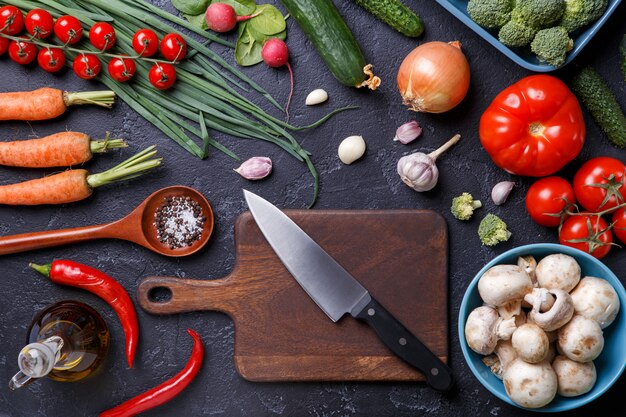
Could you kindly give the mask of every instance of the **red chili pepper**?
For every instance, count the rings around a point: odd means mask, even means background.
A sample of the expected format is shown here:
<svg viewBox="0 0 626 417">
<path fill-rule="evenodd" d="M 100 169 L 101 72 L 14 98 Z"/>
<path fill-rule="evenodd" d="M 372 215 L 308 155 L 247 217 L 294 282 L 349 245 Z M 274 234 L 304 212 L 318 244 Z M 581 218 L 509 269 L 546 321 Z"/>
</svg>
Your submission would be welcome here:
<svg viewBox="0 0 626 417">
<path fill-rule="evenodd" d="M 131 299 L 126 291 L 116 280 L 97 269 L 68 260 L 56 260 L 52 264 L 42 265 L 30 264 L 31 267 L 45 276 L 50 278 L 52 282 L 84 289 L 98 296 L 107 302 L 114 310 L 118 316 L 125 334 L 126 344 L 126 356 L 128 364 L 131 369 L 137 346 L 139 335 L 139 327 L 136 312 Z"/>
<path fill-rule="evenodd" d="M 191 382 L 197 374 L 202 364 L 204 356 L 204 348 L 201 340 L 198 334 L 191 329 L 187 329 L 188 334 L 192 337 L 194 342 L 191 355 L 185 367 L 177 374 L 172 378 L 149 390 L 113 408 L 101 413 L 99 417 L 131 417 L 148 410 L 161 405 L 171 400 L 181 393 Z"/>
</svg>

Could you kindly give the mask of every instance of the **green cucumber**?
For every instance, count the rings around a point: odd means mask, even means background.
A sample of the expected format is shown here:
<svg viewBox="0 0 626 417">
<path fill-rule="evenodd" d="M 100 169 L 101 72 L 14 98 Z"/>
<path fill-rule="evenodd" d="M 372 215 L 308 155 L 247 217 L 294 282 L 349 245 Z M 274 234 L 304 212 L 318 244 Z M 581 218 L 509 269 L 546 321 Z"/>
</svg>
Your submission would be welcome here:
<svg viewBox="0 0 626 417">
<path fill-rule="evenodd" d="M 624 35 L 620 44 L 620 61 L 621 67 L 625 81 L 626 81 L 626 35 Z"/>
<path fill-rule="evenodd" d="M 419 16 L 416 14 L 399 0 L 354 0 L 357 4 L 365 9 L 374 16 L 392 28 L 408 37 L 418 37 L 423 33 L 424 29 L 423 24 Z"/>
<path fill-rule="evenodd" d="M 615 146 L 623 149 L 626 145 L 626 117 L 622 111 L 618 102 L 614 94 L 601 76 L 593 69 L 588 67 L 583 69 L 574 77 L 572 86 L 574 91 L 586 106 L 601 129 Z"/>
<path fill-rule="evenodd" d="M 373 90 L 377 88 L 381 81 L 371 73 L 371 65 L 367 64 L 360 48 L 355 38 L 331 0 L 281 0 L 287 10 L 304 32 L 337 80 L 347 86 L 361 87 L 365 86 Z"/>
</svg>

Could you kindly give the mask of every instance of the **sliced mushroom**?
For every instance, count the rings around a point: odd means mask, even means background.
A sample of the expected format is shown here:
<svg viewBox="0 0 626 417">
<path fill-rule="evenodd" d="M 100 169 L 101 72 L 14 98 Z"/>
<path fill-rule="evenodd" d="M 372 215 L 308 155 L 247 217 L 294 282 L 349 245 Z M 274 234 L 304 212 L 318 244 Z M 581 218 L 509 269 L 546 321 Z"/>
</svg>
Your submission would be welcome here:
<svg viewBox="0 0 626 417">
<path fill-rule="evenodd" d="M 616 317 L 620 308 L 620 301 L 616 292 L 612 285 L 604 279 L 593 277 L 585 277 L 571 293 L 575 312 L 587 318 L 597 321 L 602 329 L 610 325 Z"/>
<path fill-rule="evenodd" d="M 552 331 L 558 329 L 570 321 L 574 313 L 573 301 L 570 295 L 562 289 L 554 289 L 549 291 L 556 299 L 552 307 L 545 312 L 541 312 L 540 308 L 542 303 L 541 297 L 536 297 L 532 299 L 533 307 L 528 317 L 529 321 L 535 323 L 545 331 Z M 527 301 L 531 302 L 532 294 L 526 296 Z"/>
<path fill-rule="evenodd" d="M 499 340 L 493 354 L 487 356 L 482 359 L 483 363 L 489 367 L 494 375 L 499 379 L 501 379 L 505 368 L 514 360 L 517 358 L 517 353 L 513 347 L 510 340 Z"/>
<path fill-rule="evenodd" d="M 570 360 L 569 358 L 559 355 L 552 361 L 552 366 L 557 376 L 558 384 L 558 394 L 565 397 L 571 397 L 581 395 L 587 393 L 592 389 L 596 381 L 597 376 L 595 367 L 593 362 L 582 363 Z"/>
<path fill-rule="evenodd" d="M 532 289 L 532 283 L 529 276 L 523 269 L 516 265 L 496 265 L 485 272 L 480 279 L 478 283 L 478 290 L 480 295 L 484 302 L 491 306 L 497 307 L 509 302 L 523 299 L 525 294 L 529 293 Z"/>
<path fill-rule="evenodd" d="M 504 339 L 509 339 L 515 330 L 515 318 L 504 320 L 499 317 L 497 311 L 491 307 L 486 306 L 482 306 L 473 310 L 468 317 L 465 326 L 465 336 L 469 347 L 475 352 L 483 355 L 487 355 L 493 352 L 498 341 Z"/>
<path fill-rule="evenodd" d="M 558 345 L 559 351 L 573 361 L 582 362 L 589 362 L 597 358 L 601 352 L 604 346 L 604 340 L 602 330 L 597 322 L 580 315 L 575 315 L 564 327 L 560 329 L 558 336 Z"/>
<path fill-rule="evenodd" d="M 517 264 L 520 267 L 528 274 L 534 287 L 538 287 L 536 276 L 536 272 L 537 262 L 533 256 L 528 255 L 524 256 L 518 257 Z"/>
<path fill-rule="evenodd" d="M 537 363 L 543 361 L 546 357 L 549 351 L 550 345 L 547 335 L 540 327 L 533 323 L 526 323 L 516 329 L 511 338 L 512 345 L 516 352 L 518 357 L 527 362 L 532 363 Z"/>
<path fill-rule="evenodd" d="M 503 380 L 505 389 L 507 394 L 515 403 L 528 408 L 538 408 L 547 404 L 553 400 L 557 392 L 557 378 L 556 374 L 548 362 L 544 361 L 536 364 L 529 364 L 518 357 L 504 369 Z"/>
<path fill-rule="evenodd" d="M 577 285 L 580 280 L 581 274 L 581 268 L 573 257 L 563 254 L 552 254 L 544 258 L 538 263 L 535 271 L 537 280 L 539 286 L 550 290 L 555 289 L 560 289 L 569 293 Z"/>
</svg>

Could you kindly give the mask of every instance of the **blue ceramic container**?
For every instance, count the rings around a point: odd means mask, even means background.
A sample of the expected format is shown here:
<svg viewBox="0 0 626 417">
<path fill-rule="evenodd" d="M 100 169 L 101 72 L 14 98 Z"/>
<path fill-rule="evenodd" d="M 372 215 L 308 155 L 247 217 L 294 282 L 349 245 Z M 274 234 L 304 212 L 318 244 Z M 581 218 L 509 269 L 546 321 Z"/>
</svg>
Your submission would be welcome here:
<svg viewBox="0 0 626 417">
<path fill-rule="evenodd" d="M 621 307 L 617 317 L 611 325 L 604 329 L 605 346 L 601 354 L 594 362 L 597 372 L 597 382 L 591 391 L 581 396 L 566 398 L 558 395 L 551 403 L 541 408 L 531 410 L 543 412 L 557 412 L 569 410 L 582 406 L 596 399 L 609 389 L 620 376 L 626 367 L 626 293 L 623 286 L 613 272 L 600 261 L 586 253 L 566 246 L 545 243 L 527 245 L 512 249 L 498 256 L 482 268 L 471 282 L 463 298 L 459 313 L 458 330 L 461 347 L 465 360 L 476 377 L 490 392 L 505 402 L 523 408 L 512 402 L 506 393 L 502 381 L 495 377 L 490 370 L 482 361 L 482 356 L 474 352 L 469 348 L 465 339 L 464 326 L 470 311 L 483 304 L 477 289 L 478 279 L 492 266 L 500 264 L 516 264 L 517 258 L 524 255 L 532 255 L 538 261 L 545 256 L 556 253 L 563 253 L 574 257 L 581 267 L 583 276 L 593 276 L 605 279 L 614 287 L 620 299 Z"/>
<path fill-rule="evenodd" d="M 530 52 L 530 48 L 510 48 L 501 43 L 498 39 L 497 35 L 497 31 L 486 30 L 473 21 L 467 14 L 467 0 L 435 0 L 442 6 L 454 15 L 466 25 L 505 55 L 519 65 L 527 69 L 537 72 L 547 72 L 554 71 L 556 67 L 540 62 L 535 55 Z M 574 42 L 574 46 L 573 50 L 569 52 L 564 65 L 570 63 L 580 52 L 597 32 L 619 5 L 622 0 L 609 0 L 609 4 L 603 16 L 591 25 L 584 28 L 576 33 L 573 38 Z"/>
</svg>

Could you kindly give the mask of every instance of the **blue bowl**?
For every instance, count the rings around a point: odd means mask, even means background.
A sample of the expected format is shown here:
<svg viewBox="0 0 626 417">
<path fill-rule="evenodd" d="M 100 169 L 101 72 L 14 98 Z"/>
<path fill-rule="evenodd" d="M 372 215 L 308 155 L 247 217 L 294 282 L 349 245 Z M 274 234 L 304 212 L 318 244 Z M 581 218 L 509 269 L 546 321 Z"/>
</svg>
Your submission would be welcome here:
<svg viewBox="0 0 626 417">
<path fill-rule="evenodd" d="M 467 0 L 435 0 L 442 6 L 454 15 L 466 25 L 505 55 L 519 65 L 527 69 L 537 72 L 548 72 L 556 70 L 556 67 L 540 62 L 535 55 L 531 53 L 529 48 L 510 48 L 501 43 L 498 39 L 497 32 L 485 29 L 480 26 L 471 19 L 467 13 Z M 618 6 L 622 0 L 609 0 L 608 7 L 603 16 L 591 25 L 577 31 L 573 37 L 574 43 L 574 48 L 569 53 L 564 65 L 570 63 L 580 52 L 608 19 Z"/>
<path fill-rule="evenodd" d="M 517 407 L 527 409 L 516 404 L 507 396 L 502 381 L 495 377 L 490 370 L 482 361 L 482 356 L 474 352 L 469 348 L 465 339 L 464 327 L 469 314 L 473 309 L 482 305 L 477 286 L 479 278 L 490 268 L 499 264 L 515 264 L 518 256 L 533 255 L 538 261 L 545 256 L 556 253 L 562 253 L 574 257 L 581 267 L 583 276 L 593 276 L 605 279 L 615 288 L 621 303 L 621 307 L 617 317 L 611 325 L 604 329 L 605 344 L 602 353 L 594 362 L 597 372 L 597 380 L 595 386 L 586 394 L 576 397 L 562 397 L 558 395 L 552 402 L 541 408 L 527 410 L 543 412 L 557 412 L 569 410 L 582 406 L 596 399 L 609 389 L 619 378 L 626 367 L 626 354 L 624 350 L 626 343 L 626 292 L 623 286 L 613 272 L 600 261 L 586 253 L 563 245 L 542 243 L 522 246 L 507 251 L 495 258 L 481 269 L 469 285 L 464 295 L 460 309 L 458 324 L 458 331 L 462 352 L 471 370 L 479 381 L 493 394 L 502 400 Z"/>
</svg>

